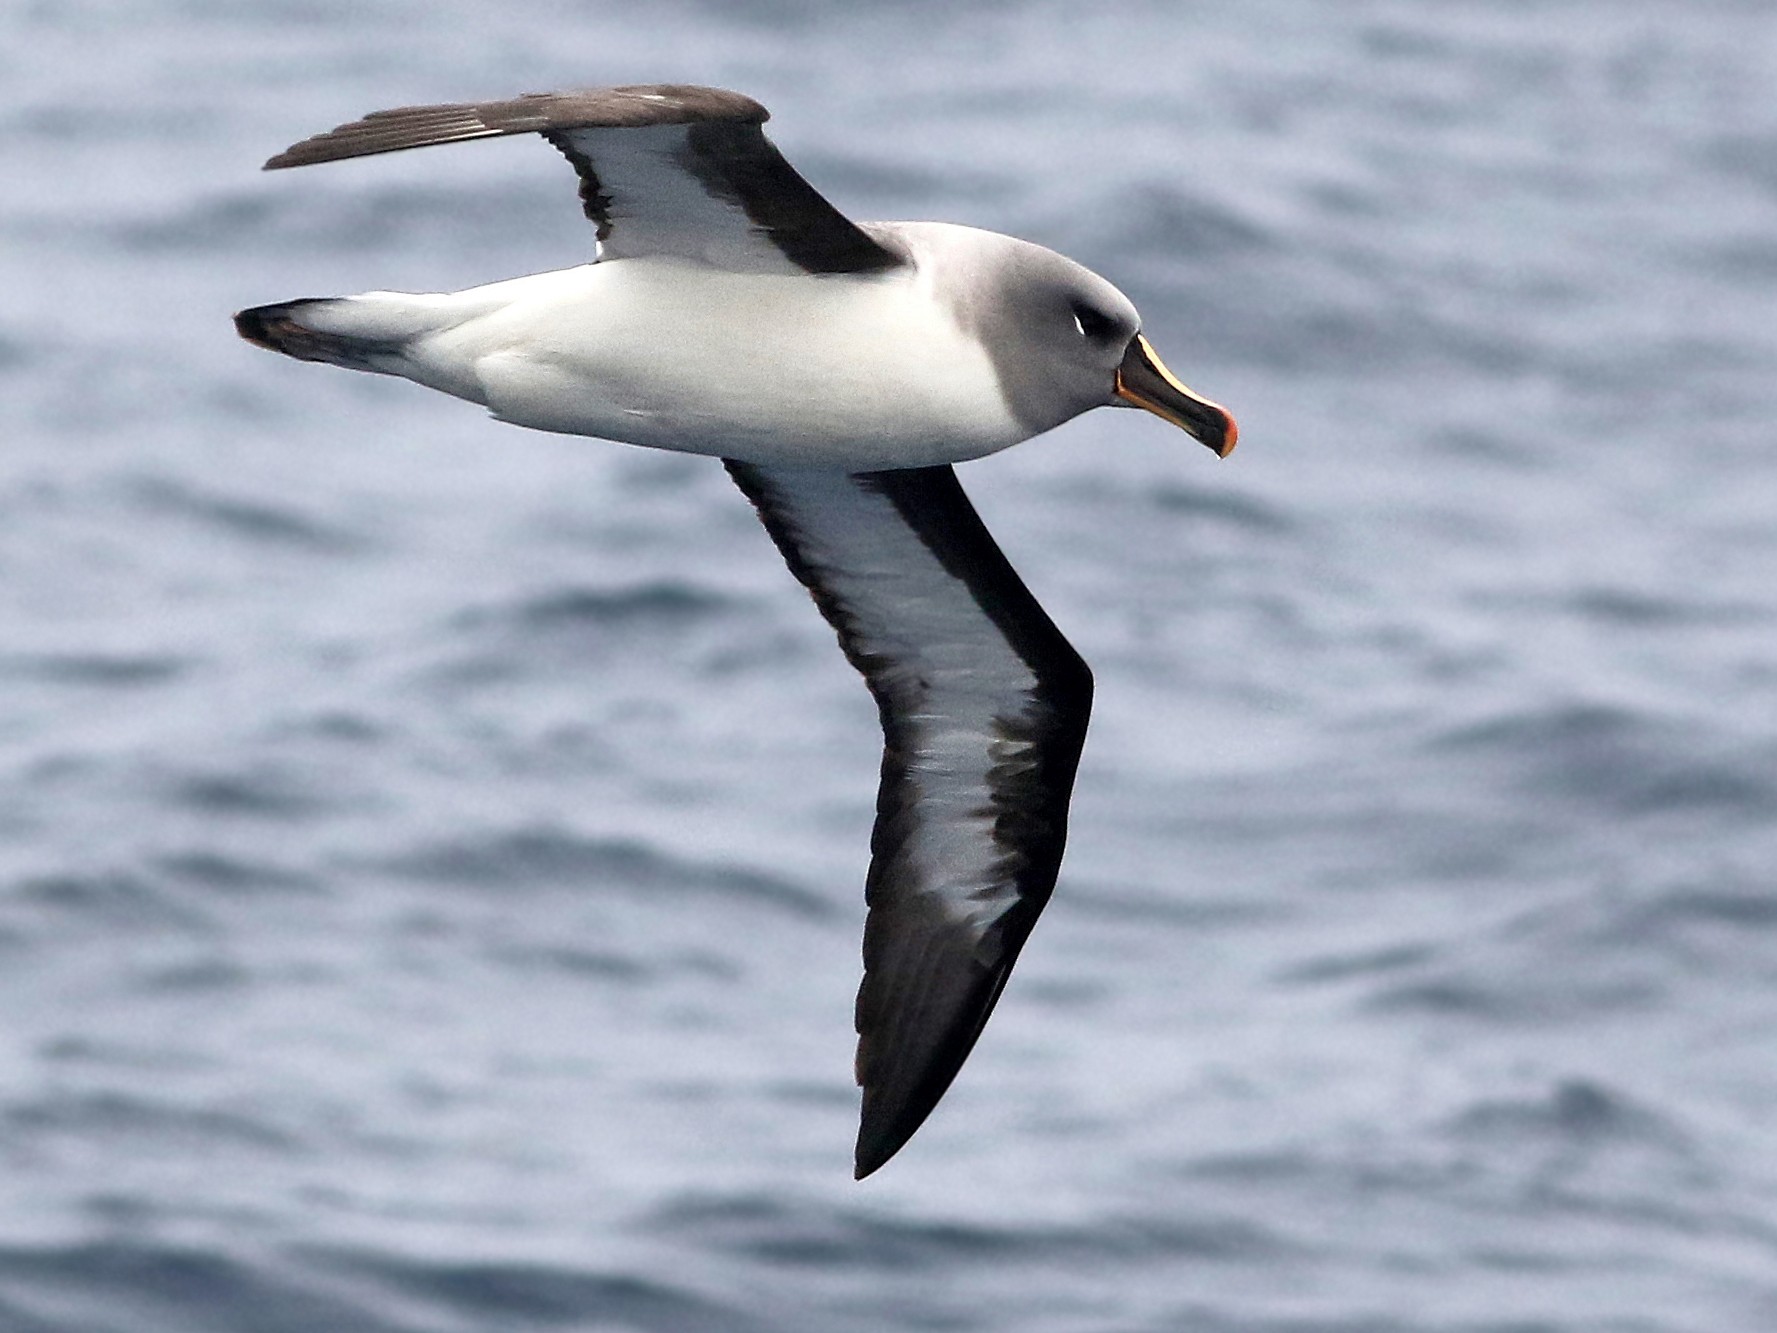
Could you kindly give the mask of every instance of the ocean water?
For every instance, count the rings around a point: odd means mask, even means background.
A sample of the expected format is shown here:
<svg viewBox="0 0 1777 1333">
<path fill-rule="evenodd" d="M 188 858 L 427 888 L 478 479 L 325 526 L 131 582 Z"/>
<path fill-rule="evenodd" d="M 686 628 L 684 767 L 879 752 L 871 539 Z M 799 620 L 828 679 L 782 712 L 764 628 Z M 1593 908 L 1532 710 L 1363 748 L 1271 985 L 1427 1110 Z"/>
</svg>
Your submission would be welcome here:
<svg viewBox="0 0 1777 1333">
<path fill-rule="evenodd" d="M 1777 10 L 1751 0 L 1530 0 L 829 6 L 785 0 L 663 5 L 21 0 L 0 15 L 0 1333 L 466 1333 L 471 1330 L 933 1330 L 1137 1333 L 1708 1333 L 1777 1328 L 1777 79 Z M 1099 676 L 1063 881 L 976 1053 L 934 1119 L 877 1178 L 852 1183 L 851 1017 L 877 754 L 873 706 L 718 464 L 515 430 L 414 386 L 271 358 L 234 338 L 233 309 L 306 294 L 452 287 L 584 261 L 592 244 L 563 166 L 540 142 L 479 144 L 268 176 L 257 165 L 287 143 L 378 106 L 659 79 L 720 83 L 760 97 L 791 160 L 852 215 L 950 219 L 1017 233 L 1075 255 L 1130 292 L 1168 363 L 1239 416 L 1242 446 L 1223 464 L 1153 419 L 1103 411 L 961 473 L 990 527 Z"/>
</svg>

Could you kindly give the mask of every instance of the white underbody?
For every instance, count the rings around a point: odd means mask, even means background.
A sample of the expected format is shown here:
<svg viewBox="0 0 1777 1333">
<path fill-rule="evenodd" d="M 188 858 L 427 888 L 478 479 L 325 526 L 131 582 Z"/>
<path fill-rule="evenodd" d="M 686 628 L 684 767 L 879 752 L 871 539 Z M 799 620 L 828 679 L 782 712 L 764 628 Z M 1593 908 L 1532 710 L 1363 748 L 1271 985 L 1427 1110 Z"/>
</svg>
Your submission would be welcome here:
<svg viewBox="0 0 1777 1333">
<path fill-rule="evenodd" d="M 849 471 L 952 463 L 996 452 L 1031 434 L 1008 409 L 986 350 L 933 300 L 929 270 L 917 264 L 867 276 L 731 272 L 668 256 L 619 258 L 446 294 L 373 293 L 300 308 L 299 322 L 318 331 L 369 340 L 399 340 L 399 350 L 371 355 L 375 368 L 484 405 L 498 418 L 518 425 L 761 463 L 836 466 Z"/>
</svg>

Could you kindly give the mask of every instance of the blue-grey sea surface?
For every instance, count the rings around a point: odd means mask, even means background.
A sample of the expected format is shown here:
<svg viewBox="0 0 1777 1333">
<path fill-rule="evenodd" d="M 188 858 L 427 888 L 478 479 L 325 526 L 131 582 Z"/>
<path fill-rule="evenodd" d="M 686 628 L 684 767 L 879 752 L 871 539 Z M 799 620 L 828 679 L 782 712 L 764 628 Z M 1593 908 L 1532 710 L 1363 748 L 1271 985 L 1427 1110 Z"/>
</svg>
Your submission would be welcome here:
<svg viewBox="0 0 1777 1333">
<path fill-rule="evenodd" d="M 566 0 L 18 0 L 0 11 L 0 1333 L 467 1333 L 482 1330 L 1068 1333 L 1716 1333 L 1777 1328 L 1777 13 L 1768 0 L 1250 0 L 1246 3 L 570 3 Z M 453 287 L 585 261 L 593 245 L 565 165 L 538 140 L 483 143 L 265 176 L 258 163 L 289 142 L 380 106 L 663 79 L 734 86 L 767 103 L 777 143 L 836 204 L 858 217 L 943 218 L 1021 234 L 1080 258 L 1131 293 L 1170 366 L 1239 416 L 1242 446 L 1224 463 L 1149 416 L 1101 411 L 961 475 L 1009 555 L 1098 673 L 1099 693 L 1062 881 L 975 1056 L 929 1125 L 879 1177 L 852 1183 L 851 1020 L 878 749 L 873 705 L 718 463 L 518 430 L 415 386 L 269 357 L 233 336 L 233 309 L 304 294 Z"/>
</svg>

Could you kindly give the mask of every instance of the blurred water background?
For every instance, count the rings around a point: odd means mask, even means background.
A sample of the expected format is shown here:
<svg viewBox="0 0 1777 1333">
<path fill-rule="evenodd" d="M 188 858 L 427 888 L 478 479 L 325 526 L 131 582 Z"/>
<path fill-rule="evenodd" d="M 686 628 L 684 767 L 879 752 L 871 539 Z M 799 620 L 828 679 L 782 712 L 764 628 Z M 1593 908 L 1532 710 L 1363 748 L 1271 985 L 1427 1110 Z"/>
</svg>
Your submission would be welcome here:
<svg viewBox="0 0 1777 1333">
<path fill-rule="evenodd" d="M 1777 11 L 1762 0 L 1255 0 L 1239 5 L 677 3 L 17 0 L 0 11 L 0 1322 L 2 1333 L 466 1333 L 470 1330 L 973 1330 L 1254 1333 L 1716 1333 L 1777 1325 Z M 539 141 L 477 144 L 265 177 L 257 164 L 287 143 L 378 106 L 663 79 L 731 85 L 765 101 L 784 152 L 853 216 L 960 220 L 1049 243 L 1121 284 L 1172 368 L 1239 415 L 1242 448 L 1223 465 L 1157 420 L 1100 412 L 962 475 L 1000 542 L 1099 674 L 1063 880 L 978 1051 L 933 1121 L 880 1177 L 852 1184 L 851 1018 L 878 745 L 871 703 L 717 463 L 517 431 L 415 386 L 287 362 L 238 342 L 227 317 L 246 304 L 375 288 L 442 289 L 584 261 L 591 245 L 566 167 Z"/>
</svg>

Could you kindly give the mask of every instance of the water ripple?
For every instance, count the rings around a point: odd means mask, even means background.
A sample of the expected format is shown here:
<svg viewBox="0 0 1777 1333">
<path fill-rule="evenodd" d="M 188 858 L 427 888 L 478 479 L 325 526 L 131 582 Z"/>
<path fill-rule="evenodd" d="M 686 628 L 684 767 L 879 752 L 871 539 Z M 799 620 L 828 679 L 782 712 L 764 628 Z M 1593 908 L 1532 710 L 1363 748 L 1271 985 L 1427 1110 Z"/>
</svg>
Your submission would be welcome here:
<svg viewBox="0 0 1777 1333">
<path fill-rule="evenodd" d="M 117 1091 L 58 1092 L 6 1104 L 0 1120 L 18 1140 L 39 1144 L 52 1139 L 78 1145 L 87 1152 L 106 1141 L 120 1140 L 130 1144 L 133 1152 L 223 1151 L 225 1145 L 285 1154 L 298 1151 L 301 1141 L 256 1112 L 180 1104 L 165 1097 L 156 1099 Z"/>
<path fill-rule="evenodd" d="M 1238 1218 L 1206 1216 L 1200 1218 L 1100 1217 L 1082 1225 L 989 1224 L 902 1219 L 868 1211 L 760 1195 L 727 1197 L 689 1196 L 661 1206 L 648 1221 L 649 1229 L 701 1247 L 738 1254 L 784 1267 L 829 1270 L 844 1269 L 932 1275 L 976 1266 L 1109 1264 L 1160 1259 L 1263 1264 L 1295 1248 L 1280 1234 Z"/>
<path fill-rule="evenodd" d="M 115 652 L 36 652 L 0 655 L 0 675 L 51 683 L 107 690 L 135 690 L 163 685 L 178 680 L 197 665 L 194 659 L 170 654 Z"/>
<path fill-rule="evenodd" d="M 704 1296 L 691 1286 L 633 1275 L 524 1263 L 426 1261 L 353 1252 L 317 1253 L 328 1270 L 361 1279 L 380 1291 L 382 1302 L 413 1303 L 478 1327 L 527 1327 L 576 1329 L 598 1327 L 678 1333 L 738 1333 L 767 1327 L 742 1308 Z"/>
<path fill-rule="evenodd" d="M 29 1311 L 47 1333 L 263 1333 L 313 1333 L 317 1330 L 349 1330 L 353 1333 L 418 1333 L 422 1326 L 404 1319 L 389 1320 L 373 1305 L 329 1290 L 309 1276 L 288 1271 L 284 1266 L 235 1256 L 222 1251 L 125 1240 L 95 1240 L 61 1245 L 0 1247 L 0 1279 L 8 1296 Z M 128 1311 L 127 1322 L 118 1322 L 119 1311 Z"/>
<path fill-rule="evenodd" d="M 1496 765 L 1529 789 L 1576 804 L 1594 805 L 1628 814 L 1668 814 L 1685 808 L 1753 812 L 1771 809 L 1777 801 L 1777 769 L 1766 746 L 1736 741 L 1713 742 L 1707 733 L 1649 713 L 1614 704 L 1575 701 L 1515 710 L 1445 731 L 1429 748 Z"/>
<path fill-rule="evenodd" d="M 376 861 L 376 868 L 406 878 L 511 892 L 518 888 L 595 887 L 657 896 L 665 892 L 750 900 L 808 918 L 824 918 L 834 910 L 825 899 L 789 881 L 735 865 L 686 860 L 631 839 L 590 837 L 547 826 L 491 831 L 480 836 L 426 844 L 408 852 Z"/>
<path fill-rule="evenodd" d="M 339 554 L 359 552 L 368 545 L 362 537 L 338 524 L 305 514 L 290 504 L 261 499 L 250 499 L 203 490 L 189 483 L 165 477 L 138 478 L 129 488 L 133 502 L 148 511 L 185 518 L 230 537 L 268 545 Z"/>
<path fill-rule="evenodd" d="M 649 628 L 671 630 L 693 625 L 736 608 L 736 600 L 682 579 L 661 579 L 627 586 L 554 588 L 525 596 L 513 604 L 490 608 L 471 608 L 458 615 L 455 623 L 466 630 L 497 626 L 538 633 L 614 628 L 630 631 Z"/>
</svg>

